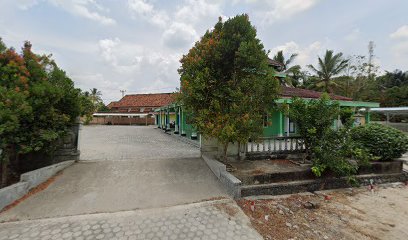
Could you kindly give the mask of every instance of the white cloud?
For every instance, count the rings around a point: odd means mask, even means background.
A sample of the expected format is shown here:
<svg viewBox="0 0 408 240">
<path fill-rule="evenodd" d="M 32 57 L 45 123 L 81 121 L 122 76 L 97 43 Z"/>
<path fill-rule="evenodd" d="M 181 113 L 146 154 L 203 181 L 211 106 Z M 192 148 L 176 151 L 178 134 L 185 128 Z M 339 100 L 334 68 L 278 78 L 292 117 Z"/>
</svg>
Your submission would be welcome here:
<svg viewBox="0 0 408 240">
<path fill-rule="evenodd" d="M 98 44 L 101 58 L 106 65 L 106 68 L 115 73 L 122 78 L 115 80 L 129 91 L 133 89 L 145 89 L 155 90 L 158 86 L 151 83 L 161 83 L 163 87 L 176 86 L 178 81 L 177 69 L 179 66 L 179 61 L 181 54 L 168 54 L 161 52 L 156 49 L 150 49 L 139 45 L 121 41 L 118 37 L 111 39 L 101 39 Z"/>
<path fill-rule="evenodd" d="M 186 23 L 195 24 L 201 21 L 209 20 L 213 22 L 217 21 L 217 17 L 223 15 L 219 4 L 215 3 L 211 3 L 207 1 L 203 0 L 186 0 L 182 6 L 178 8 L 177 12 L 175 13 L 175 17 L 178 22 L 182 22 Z"/>
<path fill-rule="evenodd" d="M 198 39 L 198 35 L 193 26 L 180 22 L 175 22 L 171 24 L 171 25 L 163 34 L 163 41 L 165 45 L 171 48 L 177 49 L 181 49 L 185 47 L 191 47 L 192 43 Z"/>
<path fill-rule="evenodd" d="M 299 44 L 293 41 L 291 41 L 284 44 L 271 49 L 270 57 L 272 58 L 278 51 L 282 50 L 285 56 L 288 56 L 292 54 L 297 53 L 298 55 L 295 60 L 293 64 L 298 64 L 304 67 L 309 64 L 312 64 L 316 62 L 318 55 L 321 55 L 326 48 L 323 46 L 325 45 L 318 41 L 316 41 L 310 44 L 305 47 L 300 46 Z"/>
<path fill-rule="evenodd" d="M 115 55 L 114 54 L 114 49 L 120 42 L 121 41 L 117 38 L 113 39 L 104 39 L 99 41 L 99 45 L 102 58 L 107 62 L 111 63 L 113 65 L 117 65 L 117 59 Z"/>
<path fill-rule="evenodd" d="M 128 0 L 128 6 L 130 10 L 134 13 L 136 17 L 140 17 L 149 22 L 156 25 L 161 27 L 165 27 L 167 24 L 169 20 L 169 18 L 166 12 L 162 11 L 156 10 L 154 6 L 146 0 Z"/>
<path fill-rule="evenodd" d="M 397 39 L 408 38 L 408 25 L 403 25 L 394 32 L 390 34 L 390 37 L 393 39 Z"/>
<path fill-rule="evenodd" d="M 354 28 L 351 32 L 344 37 L 345 40 L 351 42 L 358 40 L 361 34 L 361 32 L 359 28 Z"/>
<path fill-rule="evenodd" d="M 16 2 L 18 7 L 23 10 L 27 10 L 32 7 L 38 4 L 39 3 L 38 0 L 17 0 Z"/>
<path fill-rule="evenodd" d="M 297 14 L 305 11 L 311 8 L 317 4 L 320 0 L 274 0 L 270 1 L 265 1 L 266 4 L 267 2 L 272 9 L 267 11 L 264 15 L 264 20 L 267 22 L 274 22 L 278 20 L 284 19 L 288 19 Z"/>
<path fill-rule="evenodd" d="M 101 5 L 96 2 L 96 0 L 42 0 L 43 1 L 47 1 L 55 6 L 60 8 L 72 14 L 92 20 L 100 23 L 104 25 L 113 25 L 117 22 L 113 19 L 103 15 L 99 12 L 103 11 L 104 12 L 109 12 L 109 9 L 105 8 Z M 27 10 L 40 3 L 41 0 L 21 0 L 17 0 L 18 7 L 23 10 Z M 96 10 L 90 10 L 94 8 Z"/>
<path fill-rule="evenodd" d="M 59 7 L 72 14 L 92 20 L 100 23 L 104 25 L 113 25 L 117 22 L 113 19 L 103 15 L 97 11 L 108 11 L 104 8 L 94 0 L 47 0 L 56 6 Z M 96 10 L 90 10 L 94 8 Z"/>
</svg>

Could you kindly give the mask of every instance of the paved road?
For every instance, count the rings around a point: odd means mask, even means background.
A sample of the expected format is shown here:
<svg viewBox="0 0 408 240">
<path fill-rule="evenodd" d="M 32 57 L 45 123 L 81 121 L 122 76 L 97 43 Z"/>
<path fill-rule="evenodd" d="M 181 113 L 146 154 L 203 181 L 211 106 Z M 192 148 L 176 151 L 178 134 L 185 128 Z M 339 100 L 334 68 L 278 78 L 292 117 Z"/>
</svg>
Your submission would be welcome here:
<svg viewBox="0 0 408 240">
<path fill-rule="evenodd" d="M 116 239 L 173 239 L 177 240 L 186 239 L 190 240 L 199 239 L 243 239 L 247 240 L 256 239 L 262 239 L 260 235 L 251 227 L 247 218 L 238 207 L 235 203 L 230 200 L 225 200 L 221 201 L 209 202 L 156 209 L 129 211 L 106 214 L 97 214 L 38 220 L 7 223 L 0 225 L 0 240 L 17 239 L 40 239 L 44 240 L 49 239 L 105 239 L 109 240 Z"/>
<path fill-rule="evenodd" d="M 154 160 L 174 158 L 178 159 L 183 158 L 200 157 L 200 153 L 198 148 L 175 139 L 175 138 L 164 133 L 162 130 L 151 127 L 139 126 L 101 126 L 85 126 L 81 131 L 80 140 L 81 160 L 95 160 L 99 161 L 104 160 L 116 161 L 121 160 L 149 159 Z"/>
<path fill-rule="evenodd" d="M 119 126 L 91 126 L 81 129 L 81 161 L 66 169 L 47 189 L 30 197 L 15 207 L 0 214 L 0 221 L 5 223 L 0 224 L 0 239 L 8 239 L 14 236 L 18 239 L 48 239 L 60 239 L 65 236 L 69 239 L 96 239 L 100 238 L 111 239 L 113 235 L 121 239 L 147 239 L 191 239 L 191 233 L 198 239 L 224 239 L 228 223 L 239 226 L 230 230 L 235 239 L 247 239 L 242 231 L 249 228 L 243 215 L 234 202 L 230 200 L 224 189 L 199 155 L 199 150 L 195 147 L 175 139 L 159 130 L 151 127 Z M 227 199 L 229 208 L 236 209 L 237 215 L 235 221 L 225 215 L 222 210 L 216 207 L 218 203 L 213 199 Z M 155 221 L 169 222 L 172 230 L 179 225 L 182 230 L 168 233 L 164 227 L 159 237 Z M 205 205 L 183 206 L 185 204 L 203 201 Z M 208 218 L 198 218 L 202 211 L 210 213 Z M 260 238 L 255 232 L 245 230 L 251 237 Z M 197 222 L 205 231 L 195 233 Z"/>
</svg>

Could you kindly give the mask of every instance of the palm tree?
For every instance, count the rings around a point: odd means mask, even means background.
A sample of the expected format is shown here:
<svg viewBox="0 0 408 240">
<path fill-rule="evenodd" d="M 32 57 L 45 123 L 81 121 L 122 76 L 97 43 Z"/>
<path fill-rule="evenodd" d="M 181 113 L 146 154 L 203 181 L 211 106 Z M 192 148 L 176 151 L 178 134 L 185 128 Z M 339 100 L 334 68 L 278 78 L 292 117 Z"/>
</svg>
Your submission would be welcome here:
<svg viewBox="0 0 408 240">
<path fill-rule="evenodd" d="M 298 84 L 298 77 L 296 76 L 299 76 L 301 72 L 301 67 L 298 65 L 296 65 L 289 67 L 290 63 L 291 65 L 295 59 L 298 55 L 297 53 L 291 54 L 289 58 L 285 60 L 285 57 L 283 53 L 283 51 L 278 51 L 274 57 L 272 59 L 280 63 L 281 63 L 282 67 L 281 68 L 282 72 L 286 74 L 288 76 L 283 80 L 286 82 L 280 83 L 286 85 L 293 86 Z"/>
<path fill-rule="evenodd" d="M 94 88 L 90 89 L 90 91 L 89 96 L 91 100 L 94 105 L 97 103 L 101 102 L 102 101 L 101 96 L 102 96 L 101 91 L 99 91 L 95 88 Z"/>
<path fill-rule="evenodd" d="M 337 75 L 346 69 L 348 65 L 349 60 L 343 58 L 343 53 L 338 53 L 334 55 L 332 50 L 326 50 L 325 54 L 324 59 L 318 58 L 318 66 L 316 67 L 312 65 L 307 66 L 317 75 L 318 79 L 314 84 L 317 87 L 323 87 L 325 91 L 331 93 L 333 92 L 333 87 L 337 84 L 333 81 L 333 77 Z"/>
</svg>

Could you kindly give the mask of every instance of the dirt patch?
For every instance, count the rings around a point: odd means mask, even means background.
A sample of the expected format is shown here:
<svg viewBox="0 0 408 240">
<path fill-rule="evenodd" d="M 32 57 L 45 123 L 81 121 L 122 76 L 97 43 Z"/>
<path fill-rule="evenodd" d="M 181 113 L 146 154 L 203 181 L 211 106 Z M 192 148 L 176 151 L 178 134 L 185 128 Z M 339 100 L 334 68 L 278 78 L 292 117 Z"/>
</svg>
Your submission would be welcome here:
<svg viewBox="0 0 408 240">
<path fill-rule="evenodd" d="M 51 184 L 61 175 L 63 171 L 60 171 L 46 181 L 40 184 L 36 187 L 32 189 L 25 195 L 19 199 L 15 201 L 9 205 L 3 208 L 0 212 L 1 213 L 2 213 L 16 206 L 23 201 L 28 198 L 39 192 L 43 191 L 44 190 Z"/>
<path fill-rule="evenodd" d="M 215 207 L 220 210 L 226 213 L 230 216 L 233 217 L 235 217 L 239 210 L 235 207 L 234 207 L 229 204 L 225 203 L 220 203 L 222 204 L 214 204 Z"/>
<path fill-rule="evenodd" d="M 266 172 L 264 170 L 260 169 L 256 169 L 250 172 L 251 175 L 258 175 L 263 174 Z"/>
<path fill-rule="evenodd" d="M 273 163 L 287 165 L 295 165 L 291 160 L 285 159 L 271 159 L 273 160 L 269 160 Z"/>
<path fill-rule="evenodd" d="M 408 207 L 406 203 L 408 196 L 407 186 L 399 185 L 377 186 L 373 192 L 366 188 L 331 191 L 324 194 L 296 195 L 253 201 L 244 199 L 236 201 L 250 219 L 252 224 L 265 239 L 408 239 L 408 228 L 404 225 L 408 220 Z M 252 203 L 255 207 L 252 211 L 251 207 Z"/>
</svg>

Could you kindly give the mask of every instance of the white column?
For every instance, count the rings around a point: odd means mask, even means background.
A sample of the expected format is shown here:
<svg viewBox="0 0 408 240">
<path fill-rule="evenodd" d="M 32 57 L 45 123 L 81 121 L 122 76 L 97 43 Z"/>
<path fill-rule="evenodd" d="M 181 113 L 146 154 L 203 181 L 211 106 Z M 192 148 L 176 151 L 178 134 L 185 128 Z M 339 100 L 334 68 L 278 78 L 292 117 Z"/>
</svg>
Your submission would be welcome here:
<svg viewBox="0 0 408 240">
<path fill-rule="evenodd" d="M 285 117 L 285 128 L 286 136 L 289 136 L 289 122 L 290 122 L 288 117 Z"/>
</svg>

